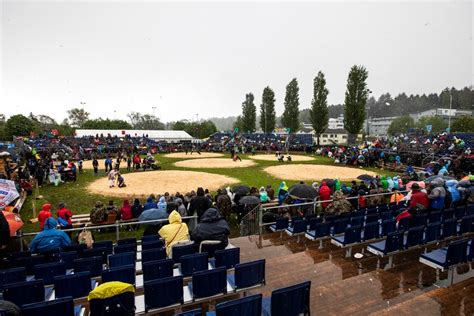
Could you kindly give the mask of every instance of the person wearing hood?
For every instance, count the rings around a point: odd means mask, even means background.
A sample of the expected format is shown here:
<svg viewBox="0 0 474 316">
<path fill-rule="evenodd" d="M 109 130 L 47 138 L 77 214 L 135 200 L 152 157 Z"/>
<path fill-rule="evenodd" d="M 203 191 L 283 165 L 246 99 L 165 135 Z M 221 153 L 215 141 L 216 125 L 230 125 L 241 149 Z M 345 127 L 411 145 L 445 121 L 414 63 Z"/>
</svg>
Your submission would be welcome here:
<svg viewBox="0 0 474 316">
<path fill-rule="evenodd" d="M 339 190 L 334 193 L 333 197 L 333 201 L 328 205 L 325 211 L 328 214 L 335 215 L 339 215 L 343 214 L 348 213 L 351 211 L 352 207 L 351 203 L 347 201 L 342 191 Z"/>
<path fill-rule="evenodd" d="M 38 215 L 38 220 L 40 224 L 40 230 L 43 230 L 45 223 L 46 219 L 52 217 L 51 209 L 52 205 L 50 203 L 46 203 L 44 204 L 43 204 L 42 208 L 39 214 Z"/>
<path fill-rule="evenodd" d="M 446 195 L 446 191 L 444 187 L 444 182 L 443 180 L 438 178 L 439 179 L 434 179 L 430 184 L 431 190 L 430 194 L 428 196 L 430 203 L 429 207 L 433 210 L 442 210 L 444 207 L 444 202 Z"/>
<path fill-rule="evenodd" d="M 138 218 L 143 211 L 143 206 L 141 204 L 139 199 L 137 198 L 135 198 L 134 202 L 131 209 L 132 209 L 133 218 Z"/>
<path fill-rule="evenodd" d="M 196 214 L 198 217 L 198 221 L 200 221 L 200 219 L 204 212 L 212 206 L 212 202 L 209 198 L 205 196 L 205 192 L 203 188 L 199 187 L 197 190 L 197 195 L 191 199 L 190 205 L 189 208 L 189 214 L 192 215 Z"/>
<path fill-rule="evenodd" d="M 158 201 L 157 206 L 158 210 L 161 210 L 166 212 L 167 210 L 167 204 L 165 196 L 161 196 L 163 197 L 160 197 L 159 202 Z"/>
<path fill-rule="evenodd" d="M 398 176 L 394 176 L 396 177 L 393 177 L 393 188 L 398 189 L 399 189 L 399 180 L 398 182 L 399 177 Z"/>
<path fill-rule="evenodd" d="M 382 176 L 380 182 L 383 189 L 385 191 L 387 190 L 389 186 L 387 178 L 384 176 Z"/>
<path fill-rule="evenodd" d="M 392 190 L 394 187 L 394 182 L 392 178 L 393 177 L 387 177 L 388 189 L 388 191 L 392 191 Z"/>
<path fill-rule="evenodd" d="M 227 195 L 226 189 L 218 190 L 218 194 L 216 198 L 216 208 L 220 210 L 222 216 L 227 219 L 229 218 L 232 212 L 232 201 L 228 194 Z"/>
<path fill-rule="evenodd" d="M 124 200 L 123 204 L 120 210 L 122 220 L 129 220 L 133 218 L 132 208 L 129 202 L 129 200 L 125 199 L 127 200 Z"/>
<path fill-rule="evenodd" d="M 195 243 L 198 249 L 200 244 L 204 240 L 212 240 L 221 241 L 221 245 L 223 250 L 228 244 L 228 237 L 230 233 L 229 227 L 225 219 L 216 208 L 210 208 L 205 211 L 201 218 L 200 222 L 192 232 L 191 234 L 191 238 Z"/>
<path fill-rule="evenodd" d="M 456 180 L 447 180 L 446 183 L 447 193 L 449 193 L 450 198 L 450 202 L 448 206 L 449 207 L 456 207 L 461 201 L 461 197 L 460 192 L 457 187 L 458 183 L 458 181 Z"/>
<path fill-rule="evenodd" d="M 71 240 L 68 235 L 64 232 L 56 228 L 58 224 L 56 220 L 52 216 L 46 219 L 44 226 L 44 230 L 34 237 L 30 245 L 30 250 L 32 253 L 43 252 L 50 250 L 59 248 L 61 249 L 67 246 L 71 245 Z"/>
<path fill-rule="evenodd" d="M 183 217 L 187 215 L 187 211 L 185 206 L 184 205 L 182 198 L 179 198 L 179 197 L 175 199 L 174 202 L 176 204 L 178 213 Z"/>
<path fill-rule="evenodd" d="M 277 192 L 277 194 L 279 205 L 282 205 L 284 201 L 288 195 L 288 186 L 287 186 L 285 181 L 282 181 Z"/>
<path fill-rule="evenodd" d="M 149 196 L 146 201 L 146 202 L 143 207 L 143 211 L 146 210 L 156 208 L 156 204 L 153 197 L 151 196 Z"/>
<path fill-rule="evenodd" d="M 172 211 L 168 218 L 169 224 L 165 225 L 160 229 L 158 233 L 165 241 L 166 250 L 168 257 L 171 257 L 171 249 L 173 245 L 180 241 L 185 241 L 189 240 L 189 232 L 186 223 L 183 223 L 181 217 L 177 211 Z"/>
<path fill-rule="evenodd" d="M 408 207 L 412 209 L 416 208 L 418 204 L 419 205 L 423 205 L 424 209 L 428 209 L 429 207 L 429 202 L 428 195 L 420 190 L 420 187 L 418 183 L 414 183 L 411 187 L 410 198 Z"/>
<path fill-rule="evenodd" d="M 259 196 L 261 204 L 262 203 L 267 203 L 269 200 L 268 195 L 264 187 L 262 186 L 259 191 Z"/>
<path fill-rule="evenodd" d="M 94 208 L 91 210 L 90 215 L 90 219 L 92 224 L 99 224 L 103 222 L 107 221 L 107 214 L 104 206 L 102 202 L 101 201 L 97 201 Z"/>
<path fill-rule="evenodd" d="M 271 184 L 267 185 L 266 190 L 268 196 L 270 201 L 274 200 L 275 196 L 275 192 L 271 185 L 269 185 Z"/>
<path fill-rule="evenodd" d="M 331 190 L 327 185 L 325 181 L 323 181 L 319 189 L 319 197 L 321 201 L 326 201 L 331 199 Z M 329 202 L 323 202 L 322 204 L 322 208 L 325 209 L 329 204 Z"/>
</svg>

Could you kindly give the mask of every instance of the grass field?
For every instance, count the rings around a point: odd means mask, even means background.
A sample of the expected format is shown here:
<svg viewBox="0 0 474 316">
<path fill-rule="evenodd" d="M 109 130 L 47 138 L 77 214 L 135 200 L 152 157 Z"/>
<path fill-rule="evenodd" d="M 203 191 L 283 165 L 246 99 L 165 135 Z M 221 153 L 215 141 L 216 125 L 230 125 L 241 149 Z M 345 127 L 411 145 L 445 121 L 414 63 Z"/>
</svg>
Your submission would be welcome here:
<svg viewBox="0 0 474 316">
<path fill-rule="evenodd" d="M 39 223 L 33 224 L 25 222 L 30 219 L 33 215 L 33 206 L 36 210 L 36 215 L 40 211 L 41 205 L 48 202 L 52 204 L 55 211 L 60 202 L 65 202 L 68 208 L 75 214 L 89 213 L 96 201 L 102 201 L 106 204 L 109 200 L 113 200 L 118 207 L 122 204 L 122 199 L 94 194 L 89 193 L 86 189 L 89 183 L 97 179 L 94 175 L 92 170 L 84 169 L 82 174 L 78 174 L 77 182 L 73 183 L 69 182 L 56 187 L 52 185 L 46 185 L 39 189 L 39 194 L 43 198 L 35 200 L 31 197 L 28 198 L 20 214 L 25 221 L 24 232 L 30 232 L 39 230 Z M 276 191 L 282 180 L 286 181 L 288 186 L 297 183 L 297 181 L 287 181 L 273 177 L 262 171 L 263 168 L 281 164 L 276 161 L 267 161 L 255 160 L 256 165 L 251 167 L 229 169 L 205 168 L 199 169 L 202 171 L 229 176 L 237 179 L 243 184 L 254 186 L 258 188 L 270 184 Z M 163 170 L 192 170 L 174 166 L 174 162 L 185 160 L 180 158 L 168 158 L 158 154 L 156 158 L 160 163 Z M 297 162 L 300 164 L 314 164 L 333 165 L 333 160 L 315 155 L 314 160 Z M 392 175 L 393 173 L 383 170 L 371 168 L 367 168 L 367 170 L 386 175 Z M 99 175 L 103 177 L 105 173 L 102 165 L 100 165 Z M 121 169 L 123 174 L 127 173 L 125 169 Z M 243 159 L 247 158 L 246 154 L 241 156 Z"/>
</svg>

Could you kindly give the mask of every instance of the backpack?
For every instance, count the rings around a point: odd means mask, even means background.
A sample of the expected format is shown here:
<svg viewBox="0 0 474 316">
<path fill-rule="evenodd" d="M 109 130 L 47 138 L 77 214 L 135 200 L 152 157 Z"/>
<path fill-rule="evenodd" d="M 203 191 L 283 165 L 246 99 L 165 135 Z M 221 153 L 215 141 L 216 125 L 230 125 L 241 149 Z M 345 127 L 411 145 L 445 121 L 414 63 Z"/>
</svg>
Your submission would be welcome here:
<svg viewBox="0 0 474 316">
<path fill-rule="evenodd" d="M 92 235 L 93 234 L 89 231 L 84 229 L 78 236 L 78 243 L 81 244 L 86 244 L 87 246 L 87 248 L 91 248 L 94 241 Z"/>
</svg>

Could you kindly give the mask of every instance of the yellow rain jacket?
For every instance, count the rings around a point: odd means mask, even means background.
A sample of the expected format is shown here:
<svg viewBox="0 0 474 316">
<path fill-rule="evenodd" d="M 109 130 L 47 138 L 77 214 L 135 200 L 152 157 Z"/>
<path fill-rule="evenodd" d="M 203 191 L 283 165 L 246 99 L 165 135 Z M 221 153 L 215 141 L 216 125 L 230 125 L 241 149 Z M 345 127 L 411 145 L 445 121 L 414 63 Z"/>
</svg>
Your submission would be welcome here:
<svg viewBox="0 0 474 316">
<path fill-rule="evenodd" d="M 127 292 L 135 292 L 134 286 L 130 284 L 116 281 L 107 282 L 100 285 L 89 293 L 88 298 L 89 301 L 93 299 L 105 299 Z"/>
<path fill-rule="evenodd" d="M 168 218 L 169 224 L 162 227 L 158 233 L 165 240 L 167 255 L 170 256 L 171 254 L 171 247 L 179 241 L 184 241 L 189 240 L 189 232 L 186 223 L 182 223 L 182 219 L 180 215 L 177 211 L 172 211 Z"/>
</svg>

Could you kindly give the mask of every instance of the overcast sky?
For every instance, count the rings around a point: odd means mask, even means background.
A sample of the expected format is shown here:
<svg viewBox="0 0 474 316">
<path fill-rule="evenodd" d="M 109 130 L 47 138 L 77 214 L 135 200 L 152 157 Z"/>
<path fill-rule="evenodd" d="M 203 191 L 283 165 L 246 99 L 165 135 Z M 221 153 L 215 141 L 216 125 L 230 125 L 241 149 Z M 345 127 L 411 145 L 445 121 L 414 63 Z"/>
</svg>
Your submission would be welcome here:
<svg viewBox="0 0 474 316">
<path fill-rule="evenodd" d="M 125 119 L 130 110 L 151 113 L 156 106 L 156 115 L 165 121 L 198 118 L 238 115 L 246 92 L 254 93 L 257 107 L 260 103 L 263 88 L 268 85 L 276 92 L 278 116 L 282 112 L 286 84 L 295 76 L 300 86 L 300 109 L 309 107 L 312 96 L 312 81 L 319 69 L 325 73 L 329 90 L 329 104 L 343 103 L 348 70 L 355 64 L 365 65 L 369 72 L 368 86 L 377 98 L 383 92 L 416 94 L 439 92 L 446 86 L 465 87 L 473 83 L 473 10 L 471 1 L 419 2 L 283 2 L 141 2 L 26 2 L 1 0 L 1 77 L 0 112 L 9 115 L 20 113 L 47 114 L 61 121 L 66 115 L 66 110 L 84 103 L 92 117 L 115 118 Z"/>
</svg>

